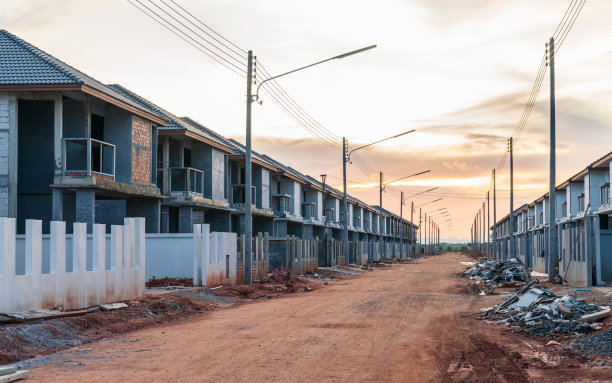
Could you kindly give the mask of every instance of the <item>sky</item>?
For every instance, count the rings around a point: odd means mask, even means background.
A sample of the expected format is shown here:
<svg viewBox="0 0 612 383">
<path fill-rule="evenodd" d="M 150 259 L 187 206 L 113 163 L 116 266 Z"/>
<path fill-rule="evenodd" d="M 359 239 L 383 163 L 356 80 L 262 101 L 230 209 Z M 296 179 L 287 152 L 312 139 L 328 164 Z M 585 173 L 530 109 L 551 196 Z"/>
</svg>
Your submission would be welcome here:
<svg viewBox="0 0 612 383">
<path fill-rule="evenodd" d="M 492 169 L 497 166 L 521 117 L 549 39 L 572 0 L 423 0 L 389 1 L 174 0 L 178 4 L 243 50 L 252 50 L 269 73 L 277 74 L 376 43 L 378 48 L 339 60 L 335 60 L 283 77 L 277 81 L 299 106 L 335 137 L 345 137 L 353 148 L 412 129 L 416 132 L 360 150 L 358 155 L 368 166 L 365 172 L 354 162 L 347 167 L 348 192 L 373 206 L 379 203 L 378 179 L 380 170 L 386 182 L 426 170 L 430 173 L 386 185 L 382 207 L 400 214 L 400 191 L 409 195 L 435 187 L 440 189 L 408 199 L 402 213 L 409 218 L 411 201 L 423 211 L 447 208 L 453 224 L 441 223 L 441 239 L 447 241 L 469 241 L 472 222 L 490 187 Z M 0 26 L 102 82 L 121 84 L 179 116 L 188 116 L 224 135 L 244 142 L 246 81 L 156 23 L 125 0 L 4 0 L 0 15 Z M 610 70 L 612 63 L 611 1 L 588 0 L 556 56 L 557 184 L 612 150 L 612 99 Z M 325 172 L 328 184 L 342 188 L 342 152 L 321 141 L 303 127 L 264 93 L 253 107 L 253 148 L 316 178 Z M 547 73 L 527 126 L 514 148 L 514 207 L 531 201 L 548 191 L 549 121 L 549 79 Z M 497 218 L 509 213 L 509 165 L 497 172 Z M 148 0 L 139 0 L 155 10 Z"/>
</svg>

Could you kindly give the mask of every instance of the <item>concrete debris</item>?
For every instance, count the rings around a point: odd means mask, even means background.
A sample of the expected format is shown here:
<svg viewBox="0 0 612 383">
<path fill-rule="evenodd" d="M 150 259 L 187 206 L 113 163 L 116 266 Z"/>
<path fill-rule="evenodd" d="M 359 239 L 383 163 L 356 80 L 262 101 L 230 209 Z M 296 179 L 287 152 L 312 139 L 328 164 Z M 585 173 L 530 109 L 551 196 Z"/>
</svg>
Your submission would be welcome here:
<svg viewBox="0 0 612 383">
<path fill-rule="evenodd" d="M 531 282 L 533 278 L 527 268 L 519 259 L 513 258 L 506 260 L 494 260 L 483 258 L 465 271 L 459 274 L 460 277 L 476 280 L 499 285 L 522 283 Z"/>
<path fill-rule="evenodd" d="M 0 366 L 0 376 L 2 376 L 12 374 L 16 372 L 17 371 L 17 367 L 14 365 L 3 365 L 5 366 Z"/>
<path fill-rule="evenodd" d="M 610 308 L 606 306 L 600 306 L 589 304 L 573 299 L 569 296 L 560 296 L 541 286 L 534 286 L 537 281 L 531 281 L 526 285 L 519 288 L 504 302 L 480 313 L 479 319 L 493 320 L 497 323 L 503 323 L 507 326 L 522 328 L 534 336 L 585 334 L 599 328 L 599 324 L 589 324 L 588 322 L 610 315 Z"/>
<path fill-rule="evenodd" d="M 103 304 L 99 306 L 100 310 L 103 311 L 108 311 L 120 309 L 129 307 L 127 304 L 123 303 L 114 303 L 110 304 Z"/>
<path fill-rule="evenodd" d="M 580 352 L 583 356 L 588 357 L 596 355 L 612 358 L 612 329 L 607 331 L 591 336 L 581 338 L 573 343 L 572 347 Z"/>
</svg>

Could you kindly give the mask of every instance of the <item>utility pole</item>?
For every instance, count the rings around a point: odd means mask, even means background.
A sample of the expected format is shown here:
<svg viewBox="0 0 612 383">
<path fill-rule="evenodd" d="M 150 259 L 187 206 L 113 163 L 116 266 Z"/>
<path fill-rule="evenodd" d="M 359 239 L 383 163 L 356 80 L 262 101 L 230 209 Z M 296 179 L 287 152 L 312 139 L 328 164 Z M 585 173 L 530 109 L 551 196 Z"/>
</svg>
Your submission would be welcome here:
<svg viewBox="0 0 612 383">
<path fill-rule="evenodd" d="M 483 238 L 482 236 L 483 242 L 483 250 L 484 248 L 483 254 L 486 254 L 487 250 L 487 246 L 486 227 L 486 221 L 485 217 L 486 211 L 485 206 L 485 202 L 483 202 L 482 207 L 482 230 Z"/>
<path fill-rule="evenodd" d="M 493 217 L 494 222 L 493 229 L 493 254 L 495 259 L 497 259 L 496 233 L 497 231 L 496 210 L 496 171 L 497 170 L 493 169 L 493 208 L 494 206 Z"/>
<path fill-rule="evenodd" d="M 547 272 L 549 276 L 549 281 L 552 281 L 556 273 L 556 267 L 558 251 L 557 246 L 557 238 L 556 207 L 556 134 L 555 105 L 555 83 L 554 64 L 555 58 L 554 43 L 554 39 L 552 36 L 548 46 L 548 50 L 550 81 L 550 146 L 549 203 L 549 224 L 548 263 Z"/>
<path fill-rule="evenodd" d="M 404 193 L 403 190 L 400 194 L 400 257 L 402 257 L 404 252 L 404 243 L 403 239 L 404 235 L 403 212 L 404 198 Z"/>
<path fill-rule="evenodd" d="M 246 122 L 246 141 L 245 164 L 245 202 L 246 206 L 245 211 L 245 253 L 245 284 L 252 284 L 252 212 L 251 208 L 252 198 L 251 190 L 252 182 L 251 140 L 251 110 L 253 99 L 252 90 L 253 55 L 251 49 L 248 52 L 247 79 L 247 99 Z"/>
<path fill-rule="evenodd" d="M 487 256 L 491 257 L 490 240 L 490 208 L 489 191 L 487 191 L 487 231 L 486 229 L 487 237 Z"/>
<path fill-rule="evenodd" d="M 380 233 L 379 239 L 380 237 L 380 244 L 379 244 L 381 251 L 381 253 L 384 253 L 384 248 L 382 232 L 382 221 L 383 217 L 382 204 L 383 182 L 383 174 L 381 170 L 379 173 L 379 220 L 381 223 L 381 229 L 379 235 Z"/>
<path fill-rule="evenodd" d="M 331 262 L 330 255 L 328 252 L 327 246 L 328 236 L 327 226 L 326 205 L 326 174 L 321 174 L 322 184 L 322 214 L 324 230 L 324 238 L 325 263 L 327 267 L 331 266 Z"/>
<path fill-rule="evenodd" d="M 422 229 L 422 208 L 419 208 L 419 254 L 421 253 L 422 243 L 422 233 L 421 235 Z"/>
<path fill-rule="evenodd" d="M 411 258 L 414 254 L 413 255 L 414 249 L 413 250 L 414 245 L 414 236 L 413 223 L 414 203 L 415 202 L 411 201 L 411 210 L 410 229 L 410 254 Z"/>
<path fill-rule="evenodd" d="M 427 252 L 428 243 L 428 239 L 427 234 L 428 236 L 428 230 L 427 226 L 428 224 L 427 213 L 424 213 L 424 252 Z"/>
<path fill-rule="evenodd" d="M 509 253 L 508 255 L 510 259 L 515 256 L 514 238 L 513 234 L 515 225 L 514 223 L 513 204 L 513 140 L 511 136 L 509 139 L 509 149 L 510 171 L 510 203 L 509 226 Z"/>
<path fill-rule="evenodd" d="M 343 137 L 343 200 L 344 224 L 343 234 L 345 265 L 349 265 L 349 255 L 348 232 L 348 213 L 346 177 L 346 165 L 348 161 L 347 151 L 347 147 L 348 143 L 345 137 Z"/>
</svg>

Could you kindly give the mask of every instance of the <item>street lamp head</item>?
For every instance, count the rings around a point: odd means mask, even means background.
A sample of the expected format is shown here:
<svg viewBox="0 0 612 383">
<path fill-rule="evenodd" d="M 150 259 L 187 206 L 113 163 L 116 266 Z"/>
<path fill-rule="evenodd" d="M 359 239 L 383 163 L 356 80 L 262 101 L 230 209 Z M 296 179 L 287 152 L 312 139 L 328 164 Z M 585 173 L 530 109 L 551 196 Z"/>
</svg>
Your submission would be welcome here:
<svg viewBox="0 0 612 383">
<path fill-rule="evenodd" d="M 366 51 L 377 47 L 377 45 L 375 44 L 370 46 L 356 50 L 343 54 L 334 57 L 331 59 L 341 59 L 349 56 L 352 55 Z"/>
</svg>

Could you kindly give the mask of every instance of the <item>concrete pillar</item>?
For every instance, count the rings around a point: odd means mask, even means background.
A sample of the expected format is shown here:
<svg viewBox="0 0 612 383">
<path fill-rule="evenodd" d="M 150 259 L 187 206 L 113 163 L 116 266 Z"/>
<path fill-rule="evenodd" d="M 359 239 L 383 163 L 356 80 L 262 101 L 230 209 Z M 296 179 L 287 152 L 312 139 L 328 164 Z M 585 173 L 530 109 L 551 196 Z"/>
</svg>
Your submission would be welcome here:
<svg viewBox="0 0 612 383">
<path fill-rule="evenodd" d="M 62 144 L 63 136 L 63 97 L 60 93 L 54 97 L 54 177 L 61 177 L 63 172 L 63 142 Z"/>
<path fill-rule="evenodd" d="M 167 206 L 161 206 L 160 211 L 160 215 L 161 223 L 160 232 L 163 233 L 168 233 L 169 231 L 169 207 Z"/>
<path fill-rule="evenodd" d="M 193 212 L 191 207 L 180 206 L 179 209 L 179 233 L 190 233 L 193 229 L 192 225 L 193 219 Z"/>
<path fill-rule="evenodd" d="M 55 189 L 55 187 L 52 191 L 52 221 L 63 221 L 63 191 L 60 189 Z"/>
<path fill-rule="evenodd" d="M 95 222 L 95 192 L 92 190 L 76 190 L 76 222 L 83 223 L 87 223 L 87 232 L 92 234 L 93 230 L 93 225 Z"/>
</svg>

